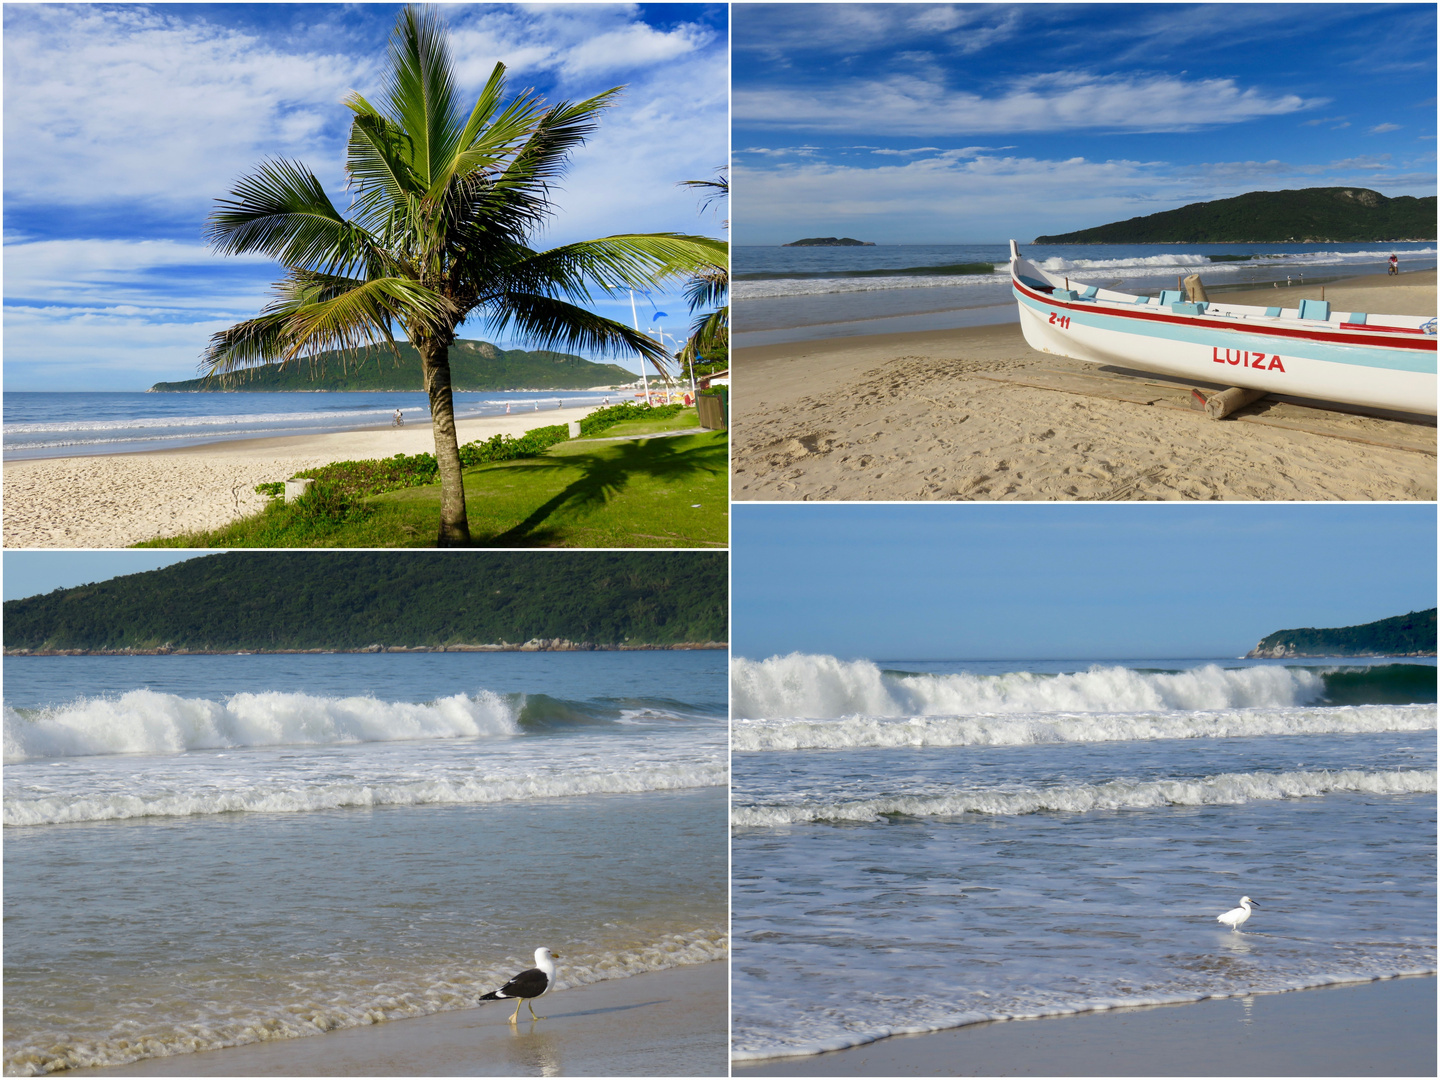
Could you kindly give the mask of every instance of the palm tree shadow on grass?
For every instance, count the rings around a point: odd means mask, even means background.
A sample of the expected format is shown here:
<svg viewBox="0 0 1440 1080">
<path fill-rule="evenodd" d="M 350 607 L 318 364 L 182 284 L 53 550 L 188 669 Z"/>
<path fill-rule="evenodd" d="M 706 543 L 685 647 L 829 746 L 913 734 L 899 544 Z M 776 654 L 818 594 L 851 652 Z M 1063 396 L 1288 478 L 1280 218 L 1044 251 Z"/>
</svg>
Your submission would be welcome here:
<svg viewBox="0 0 1440 1080">
<path fill-rule="evenodd" d="M 580 468 L 583 474 L 530 513 L 526 518 L 487 542 L 487 546 L 540 546 L 561 541 L 568 527 L 547 521 L 563 512 L 575 516 L 603 506 L 624 491 L 631 478 L 642 475 L 657 480 L 673 480 L 703 472 L 713 474 L 728 468 L 728 443 L 724 441 L 698 445 L 677 446 L 683 439 L 659 438 L 620 443 L 592 453 L 530 459 L 528 469 L 551 470 Z"/>
</svg>

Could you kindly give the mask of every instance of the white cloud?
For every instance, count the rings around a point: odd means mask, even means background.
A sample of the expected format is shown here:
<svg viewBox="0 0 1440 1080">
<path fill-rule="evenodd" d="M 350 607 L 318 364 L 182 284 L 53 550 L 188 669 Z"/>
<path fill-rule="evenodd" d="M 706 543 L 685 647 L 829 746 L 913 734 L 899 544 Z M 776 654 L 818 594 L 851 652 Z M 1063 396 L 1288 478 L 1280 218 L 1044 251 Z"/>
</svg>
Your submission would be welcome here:
<svg viewBox="0 0 1440 1080">
<path fill-rule="evenodd" d="M 232 321 L 252 316 L 268 299 L 262 286 L 237 282 L 233 272 L 216 277 L 218 269 L 253 269 L 255 279 L 272 277 L 273 263 L 260 256 L 243 256 L 221 259 L 200 243 L 188 244 L 167 240 L 59 240 L 27 241 L 6 238 L 4 260 L 7 319 L 17 304 L 87 306 L 96 312 L 117 311 L 128 305 L 153 312 L 164 311 L 172 318 L 189 311 L 197 317 L 232 317 Z M 176 287 L 175 275 L 188 270 L 184 287 Z"/>
<path fill-rule="evenodd" d="M 752 127 L 926 135 L 1092 130 L 1138 132 L 1185 131 L 1295 112 L 1322 103 L 1290 94 L 1271 96 L 1257 89 L 1243 89 L 1230 79 L 1189 80 L 1171 76 L 1097 76 L 1069 71 L 1034 77 L 993 96 L 953 90 L 910 74 L 842 82 L 822 89 L 737 89 L 733 97 L 736 120 Z"/>
<path fill-rule="evenodd" d="M 603 76 L 622 76 L 700 52 L 717 41 L 715 32 L 697 24 L 682 24 L 664 32 L 644 23 L 632 6 L 612 4 L 540 5 L 477 5 L 449 10 L 452 48 L 462 78 L 476 86 L 482 84 L 496 60 L 502 60 L 515 75 L 544 71 L 571 82 Z"/>
<path fill-rule="evenodd" d="M 286 53 L 244 33 L 137 7 L 23 5 L 7 9 L 5 27 L 5 182 L 7 199 L 79 204 L 118 199 L 151 202 L 205 202 L 228 189 L 233 181 L 265 156 L 305 156 L 317 173 L 329 163 L 313 158 L 317 136 L 329 128 L 343 135 L 346 111 L 338 105 L 346 90 L 368 79 L 374 60 L 324 52 Z"/>
<path fill-rule="evenodd" d="M 1367 133 L 1372 134 L 1381 134 L 1402 129 L 1400 125 L 1389 123 L 1383 123 L 1370 128 Z"/>
</svg>

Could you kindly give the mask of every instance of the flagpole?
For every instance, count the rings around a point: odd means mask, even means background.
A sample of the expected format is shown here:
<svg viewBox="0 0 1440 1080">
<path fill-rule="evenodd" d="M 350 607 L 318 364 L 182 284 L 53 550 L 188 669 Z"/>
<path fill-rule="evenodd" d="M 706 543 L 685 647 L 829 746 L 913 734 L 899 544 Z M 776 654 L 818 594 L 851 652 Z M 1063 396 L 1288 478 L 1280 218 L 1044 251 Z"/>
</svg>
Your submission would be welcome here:
<svg viewBox="0 0 1440 1080">
<path fill-rule="evenodd" d="M 644 388 L 645 398 L 645 402 L 647 406 L 651 403 L 648 390 L 648 379 L 644 370 L 645 357 L 642 353 L 641 360 L 641 366 L 642 384 Z M 630 299 L 632 307 L 632 321 L 635 331 L 639 334 L 638 317 L 636 310 L 633 288 L 630 291 Z"/>
</svg>

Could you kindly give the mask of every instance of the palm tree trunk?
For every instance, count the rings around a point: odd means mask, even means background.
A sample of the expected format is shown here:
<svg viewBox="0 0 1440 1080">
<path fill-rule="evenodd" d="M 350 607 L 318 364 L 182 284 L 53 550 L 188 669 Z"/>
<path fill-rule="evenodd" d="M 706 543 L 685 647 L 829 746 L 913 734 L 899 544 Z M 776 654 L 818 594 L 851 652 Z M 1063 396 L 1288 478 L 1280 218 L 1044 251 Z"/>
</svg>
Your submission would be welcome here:
<svg viewBox="0 0 1440 1080">
<path fill-rule="evenodd" d="M 437 547 L 469 546 L 470 539 L 453 406 L 450 367 L 447 353 L 451 341 L 448 334 L 445 339 L 427 338 L 415 342 L 421 355 L 425 382 L 430 404 L 435 444 L 435 451 L 442 491 L 441 516 Z"/>
</svg>

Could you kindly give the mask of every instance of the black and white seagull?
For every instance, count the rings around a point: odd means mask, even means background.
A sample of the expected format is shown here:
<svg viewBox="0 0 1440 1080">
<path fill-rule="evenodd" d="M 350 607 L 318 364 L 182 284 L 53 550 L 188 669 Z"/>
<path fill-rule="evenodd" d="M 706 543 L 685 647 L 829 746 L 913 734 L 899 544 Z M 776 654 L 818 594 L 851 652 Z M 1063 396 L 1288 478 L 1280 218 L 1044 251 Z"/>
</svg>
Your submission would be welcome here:
<svg viewBox="0 0 1440 1080">
<path fill-rule="evenodd" d="M 513 977 L 501 988 L 481 996 L 478 1000 L 517 999 L 516 1009 L 510 1020 L 510 1024 L 517 1024 L 521 1005 L 526 1005 L 533 1019 L 545 1019 L 536 1015 L 530 1002 L 548 992 L 555 984 L 557 972 L 555 961 L 560 954 L 553 954 L 548 948 L 540 947 L 535 950 L 535 967 L 523 971 Z"/>
</svg>

